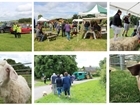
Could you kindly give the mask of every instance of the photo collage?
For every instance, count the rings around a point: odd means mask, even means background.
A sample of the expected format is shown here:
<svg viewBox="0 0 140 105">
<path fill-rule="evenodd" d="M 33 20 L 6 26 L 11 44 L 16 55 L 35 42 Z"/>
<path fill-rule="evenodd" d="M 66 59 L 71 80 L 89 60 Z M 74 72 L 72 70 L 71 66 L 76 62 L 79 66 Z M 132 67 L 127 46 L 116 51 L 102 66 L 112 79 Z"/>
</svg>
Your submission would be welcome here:
<svg viewBox="0 0 140 105">
<path fill-rule="evenodd" d="M 46 1 L 25 1 L 8 1 L 0 1 L 0 75 L 0 104 L 31 104 L 29 105 L 38 104 L 71 104 L 69 103 L 78 104 L 96 104 L 111 105 L 118 104 L 125 105 L 129 103 L 137 104 L 140 103 L 140 25 L 140 2 L 118 2 L 106 1 L 102 2 L 88 1 Z"/>
</svg>

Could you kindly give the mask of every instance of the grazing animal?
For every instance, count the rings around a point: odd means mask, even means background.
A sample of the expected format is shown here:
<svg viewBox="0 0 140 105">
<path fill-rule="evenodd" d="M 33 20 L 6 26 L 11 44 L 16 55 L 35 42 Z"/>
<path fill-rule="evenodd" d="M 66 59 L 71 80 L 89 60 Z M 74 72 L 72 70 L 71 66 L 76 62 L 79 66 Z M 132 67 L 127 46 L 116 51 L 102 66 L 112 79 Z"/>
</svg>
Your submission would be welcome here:
<svg viewBox="0 0 140 105">
<path fill-rule="evenodd" d="M 131 73 L 132 75 L 136 77 L 138 88 L 140 92 L 140 63 L 136 63 L 138 64 L 135 64 L 131 66 L 127 67 L 127 68 Z"/>
<path fill-rule="evenodd" d="M 47 92 L 45 91 L 43 91 L 43 96 L 46 96 L 47 94 Z"/>
<path fill-rule="evenodd" d="M 5 103 L 27 103 L 29 100 L 31 96 L 31 91 L 24 77 L 21 76 L 17 74 L 13 67 L 4 60 L 5 61 L 0 61 L 0 97 L 3 99 Z"/>
</svg>

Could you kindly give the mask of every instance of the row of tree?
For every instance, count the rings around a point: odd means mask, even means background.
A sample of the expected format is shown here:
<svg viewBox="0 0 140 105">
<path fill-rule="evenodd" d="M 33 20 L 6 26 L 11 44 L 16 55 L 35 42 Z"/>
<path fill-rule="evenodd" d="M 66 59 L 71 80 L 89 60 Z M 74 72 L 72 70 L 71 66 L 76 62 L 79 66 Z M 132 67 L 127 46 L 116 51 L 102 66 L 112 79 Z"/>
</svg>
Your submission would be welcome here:
<svg viewBox="0 0 140 105">
<path fill-rule="evenodd" d="M 15 70 L 19 72 L 21 71 L 22 72 L 27 72 L 25 71 L 31 72 L 31 67 L 29 66 L 24 66 L 26 65 L 20 62 L 16 62 L 15 60 L 11 59 L 3 59 L 5 60 L 11 65 L 12 65 Z"/>
<path fill-rule="evenodd" d="M 37 55 L 36 54 L 34 63 L 35 67 L 35 77 L 37 78 L 41 78 L 43 76 L 47 76 L 47 78 L 50 78 L 53 73 L 60 74 L 62 74 L 67 71 L 70 75 L 71 74 L 79 69 L 77 67 L 76 56 L 74 55 Z"/>
<path fill-rule="evenodd" d="M 76 19 L 80 18 L 78 19 L 87 18 L 91 18 L 95 17 L 95 15 L 91 15 L 81 16 L 83 17 L 80 16 L 79 18 L 78 14 L 75 14 L 71 17 L 73 18 L 65 19 L 71 24 L 73 19 Z M 101 21 L 100 24 L 107 24 L 107 20 L 105 19 Z M 40 14 L 39 16 L 38 14 L 38 19 L 44 16 Z"/>
<path fill-rule="evenodd" d="M 60 74 L 62 74 L 67 71 L 69 74 L 73 74 L 75 71 L 79 71 L 80 70 L 77 66 L 76 57 L 76 55 L 35 55 L 34 64 L 35 68 L 33 69 L 35 69 L 34 72 L 35 78 L 41 79 L 39 78 L 46 76 L 48 78 L 50 78 L 53 73 Z M 99 76 L 102 76 L 103 80 L 101 81 L 106 82 L 106 58 L 104 58 L 104 59 L 100 61 L 99 66 L 101 67 L 99 67 L 97 72 L 99 72 Z"/>
<path fill-rule="evenodd" d="M 17 21 L 20 23 L 32 23 L 32 18 L 22 18 Z"/>
<path fill-rule="evenodd" d="M 133 15 L 132 14 L 130 18 L 131 24 L 132 26 L 137 25 L 138 25 L 138 23 L 140 19 L 140 17 L 138 17 Z M 110 22 L 113 18 L 114 17 L 110 17 Z M 122 21 L 123 23 L 123 20 Z"/>
</svg>

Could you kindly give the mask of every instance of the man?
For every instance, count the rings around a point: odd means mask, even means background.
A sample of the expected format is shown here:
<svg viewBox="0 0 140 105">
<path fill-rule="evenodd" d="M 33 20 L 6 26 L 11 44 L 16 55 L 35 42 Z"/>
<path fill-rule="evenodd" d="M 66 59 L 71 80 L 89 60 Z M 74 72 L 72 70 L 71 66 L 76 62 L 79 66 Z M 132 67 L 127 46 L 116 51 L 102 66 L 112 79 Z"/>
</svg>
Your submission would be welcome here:
<svg viewBox="0 0 140 105">
<path fill-rule="evenodd" d="M 57 76 L 54 72 L 52 76 L 51 75 L 51 79 L 52 89 L 54 94 L 58 94 L 57 93 L 56 80 Z"/>
<path fill-rule="evenodd" d="M 13 28 L 13 32 L 15 36 L 16 39 L 17 37 L 17 26 L 16 21 L 13 25 L 12 30 Z"/>
<path fill-rule="evenodd" d="M 130 18 L 131 14 L 130 13 L 126 16 L 125 16 L 123 20 L 124 20 L 124 30 L 122 36 L 124 36 L 124 34 L 127 38 L 128 29 L 129 31 Z"/>
<path fill-rule="evenodd" d="M 18 38 L 21 38 L 21 26 L 18 24 L 16 28 L 16 38 L 18 35 Z"/>
</svg>

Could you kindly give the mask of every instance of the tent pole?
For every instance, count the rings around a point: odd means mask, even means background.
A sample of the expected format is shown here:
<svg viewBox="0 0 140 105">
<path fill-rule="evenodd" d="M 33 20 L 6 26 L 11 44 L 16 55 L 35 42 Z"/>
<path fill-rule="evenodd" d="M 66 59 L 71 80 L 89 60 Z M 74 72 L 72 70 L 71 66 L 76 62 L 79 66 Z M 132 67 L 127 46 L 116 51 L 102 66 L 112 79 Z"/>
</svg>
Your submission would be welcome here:
<svg viewBox="0 0 140 105">
<path fill-rule="evenodd" d="M 79 21 L 78 21 L 77 30 L 78 34 L 77 36 L 77 40 L 78 42 L 79 30 Z M 78 20 L 79 20 L 79 14 L 78 16 Z"/>
</svg>

